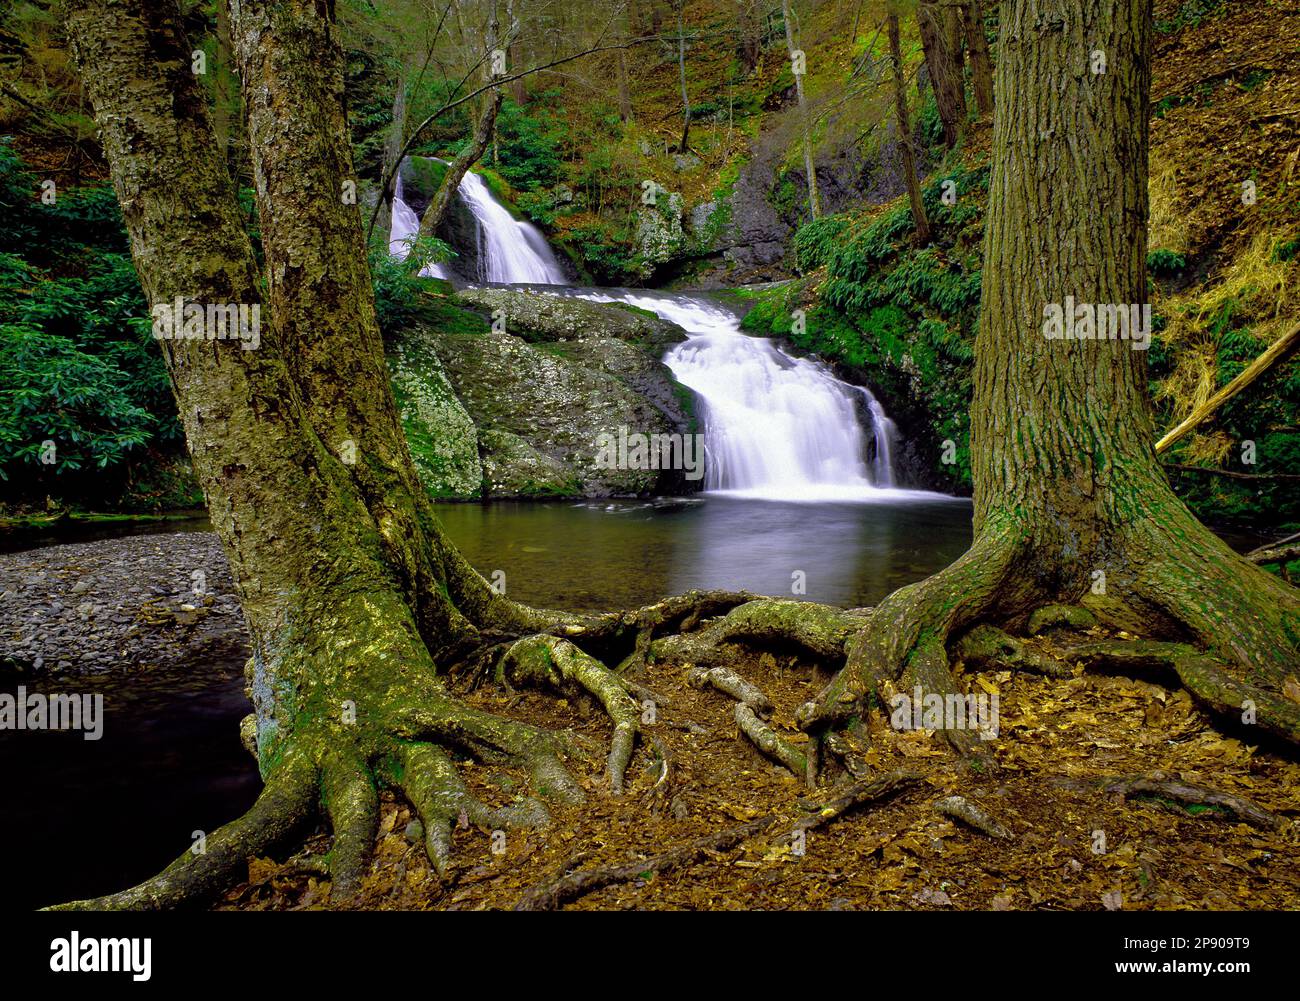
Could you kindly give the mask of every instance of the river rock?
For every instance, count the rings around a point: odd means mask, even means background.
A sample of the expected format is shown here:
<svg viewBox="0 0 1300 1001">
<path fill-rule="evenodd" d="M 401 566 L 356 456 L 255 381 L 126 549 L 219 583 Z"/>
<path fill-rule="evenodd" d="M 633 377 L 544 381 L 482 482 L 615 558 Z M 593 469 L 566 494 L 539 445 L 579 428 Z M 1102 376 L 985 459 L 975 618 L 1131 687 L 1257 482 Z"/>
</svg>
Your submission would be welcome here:
<svg viewBox="0 0 1300 1001">
<path fill-rule="evenodd" d="M 483 472 L 482 496 L 503 497 L 554 496 L 599 497 L 681 492 L 697 486 L 679 471 L 630 468 L 606 468 L 601 455 L 602 434 L 617 439 L 620 433 L 687 434 L 694 430 L 690 395 L 655 356 L 625 341 L 610 337 L 582 337 L 569 340 L 531 342 L 509 333 L 466 334 L 423 328 L 406 332 L 404 341 L 415 341 L 436 352 L 460 402 L 476 427 Z"/>
<path fill-rule="evenodd" d="M 574 297 L 499 288 L 466 288 L 457 293 L 458 300 L 503 317 L 507 333 L 515 334 L 529 341 L 567 341 L 596 338 L 613 338 L 641 345 L 658 353 L 668 346 L 687 339 L 682 327 L 662 319 L 652 312 L 622 303 L 596 303 Z"/>
</svg>

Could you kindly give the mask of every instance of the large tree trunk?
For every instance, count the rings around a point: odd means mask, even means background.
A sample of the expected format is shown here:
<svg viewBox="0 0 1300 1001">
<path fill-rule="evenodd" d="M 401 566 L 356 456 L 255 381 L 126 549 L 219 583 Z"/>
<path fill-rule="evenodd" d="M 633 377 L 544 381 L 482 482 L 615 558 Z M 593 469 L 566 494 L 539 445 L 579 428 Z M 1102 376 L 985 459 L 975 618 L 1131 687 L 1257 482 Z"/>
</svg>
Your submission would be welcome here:
<svg viewBox="0 0 1300 1001">
<path fill-rule="evenodd" d="M 161 344 L 195 468 L 238 587 L 251 638 L 252 732 L 267 787 L 250 813 L 210 836 L 206 855 L 185 855 L 160 876 L 91 906 L 161 907 L 220 888 L 254 855 L 289 833 L 323 803 L 337 838 L 331 863 L 340 892 L 356 884 L 371 846 L 377 806 L 372 770 L 388 762 L 400 777 L 419 761 L 419 787 L 404 789 L 430 829 L 430 856 L 445 861 L 449 802 L 473 810 L 449 760 L 430 740 L 447 740 L 514 758 L 562 796 L 577 792 L 558 762 L 561 745 L 545 732 L 471 709 L 448 696 L 436 677 L 435 659 L 473 642 L 479 626 L 516 631 L 547 619 L 496 594 L 444 539 L 413 468 L 389 387 L 356 203 L 344 186 L 354 178 L 342 101 L 342 51 L 336 27 L 312 0 L 232 0 L 232 24 L 244 87 L 267 269 L 265 302 L 261 302 L 257 270 L 230 179 L 221 161 L 204 95 L 195 82 L 175 0 L 68 0 L 68 29 L 90 93 L 142 283 L 149 303 L 237 304 L 266 309 L 255 350 L 236 340 L 163 340 Z"/>
<path fill-rule="evenodd" d="M 945 144 L 950 148 L 957 144 L 964 128 L 966 112 L 960 48 L 954 53 L 950 30 L 950 25 L 943 10 L 935 0 L 922 0 L 917 7 L 917 21 L 928 73 L 935 94 L 937 108 L 943 127 Z"/>
<path fill-rule="evenodd" d="M 970 53 L 971 75 L 978 113 L 982 117 L 992 115 L 994 110 L 994 92 L 991 59 L 984 24 L 983 6 L 980 0 L 973 0 L 962 7 L 967 47 Z"/>
<path fill-rule="evenodd" d="M 815 219 L 820 216 L 820 203 L 812 145 L 810 125 L 803 81 L 804 73 L 802 69 L 794 74 L 798 107 L 801 123 L 804 164 L 809 193 L 809 206 L 811 218 Z M 782 0 L 782 9 L 788 51 L 792 64 L 799 48 L 796 36 L 790 0 Z"/>
<path fill-rule="evenodd" d="M 888 15 L 888 32 L 891 62 L 893 70 L 899 147 L 918 245 L 928 243 L 930 236 L 929 223 L 922 199 L 913 150 L 913 137 L 908 115 L 906 86 L 903 72 L 898 15 L 891 11 Z"/>
<path fill-rule="evenodd" d="M 1263 730 L 1300 742 L 1300 706 L 1278 693 L 1300 657 L 1300 594 L 1241 558 L 1195 519 L 1173 493 L 1156 459 L 1143 339 L 1061 339 L 1047 322 L 1055 309 L 1074 304 L 1140 306 L 1145 303 L 1151 9 L 1149 0 L 1079 0 L 1066 18 L 1052 0 L 1008 0 L 1002 6 L 996 116 L 971 425 L 975 541 L 952 568 L 886 598 L 850 651 L 848 666 L 819 699 L 800 712 L 805 726 L 845 719 L 880 682 L 906 671 L 929 691 L 954 691 L 944 643 L 981 621 L 1015 624 L 1046 603 L 1084 604 L 1109 626 L 1168 639 L 1166 660 L 1194 695 L 1213 710 L 1240 718 L 1247 711 Z M 1104 72 L 1093 72 L 1089 59 L 1096 49 L 1107 54 Z"/>
</svg>

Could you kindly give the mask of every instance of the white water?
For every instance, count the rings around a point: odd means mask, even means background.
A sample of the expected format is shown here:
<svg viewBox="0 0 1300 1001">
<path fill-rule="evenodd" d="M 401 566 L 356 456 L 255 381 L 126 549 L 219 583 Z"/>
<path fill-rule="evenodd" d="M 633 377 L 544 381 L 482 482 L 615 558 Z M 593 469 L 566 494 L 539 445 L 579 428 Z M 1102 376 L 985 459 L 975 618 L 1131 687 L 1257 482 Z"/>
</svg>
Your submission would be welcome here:
<svg viewBox="0 0 1300 1001">
<path fill-rule="evenodd" d="M 475 218 L 478 232 L 478 279 L 490 283 L 523 283 L 557 285 L 568 285 L 567 279 L 554 254 L 540 232 L 531 224 L 515 219 L 504 206 L 497 202 L 480 176 L 467 172 L 458 188 L 458 194 Z"/>
<path fill-rule="evenodd" d="M 539 230 L 529 223 L 517 220 L 493 196 L 481 176 L 467 171 L 456 192 L 475 219 L 477 233 L 478 269 L 477 280 L 492 283 L 515 283 L 567 285 L 567 278 L 557 259 Z M 394 195 L 390 236 L 390 254 L 405 257 L 419 229 L 418 217 L 403 200 L 403 188 L 399 170 Z M 431 264 L 422 269 L 421 274 L 443 278 L 451 277 L 444 265 Z"/>
<path fill-rule="evenodd" d="M 415 213 L 403 200 L 403 184 L 399 170 L 397 175 L 392 205 L 389 250 L 390 255 L 403 259 L 408 255 L 419 232 L 419 220 Z M 420 274 L 431 277 L 448 279 L 449 275 L 444 265 L 429 262 L 421 269 Z"/>
<path fill-rule="evenodd" d="M 893 489 L 892 449 L 895 426 L 868 390 L 841 382 L 819 361 L 791 356 L 768 339 L 743 334 L 736 315 L 702 296 L 608 290 L 573 294 L 597 301 L 623 301 L 654 312 L 684 328 L 689 338 L 668 352 L 664 360 L 679 381 L 693 390 L 699 399 L 706 444 L 705 490 L 741 497 L 797 501 L 857 501 L 897 498 L 919 492 Z M 870 449 L 859 416 L 858 396 L 862 396 L 872 420 L 872 445 Z M 869 466 L 866 456 L 874 450 L 874 459 Z"/>
<path fill-rule="evenodd" d="M 679 381 L 697 393 L 706 446 L 705 490 L 754 499 L 806 501 L 864 501 L 938 496 L 922 492 L 896 489 L 892 460 L 896 428 L 869 390 L 842 382 L 821 362 L 788 354 L 766 338 L 748 336 L 740 330 L 737 316 L 705 296 L 630 291 L 574 289 L 567 293 L 598 302 L 622 301 L 651 311 L 685 329 L 689 339 L 671 349 L 663 359 Z M 481 177 L 467 172 L 457 192 L 476 220 L 480 282 L 566 286 L 565 274 L 538 229 L 516 219 L 495 200 Z M 419 222 L 403 200 L 399 176 L 393 211 L 390 251 L 403 254 Z M 871 446 L 862 425 L 860 399 L 871 419 Z M 435 265 L 424 270 L 444 278 L 445 270 Z"/>
</svg>

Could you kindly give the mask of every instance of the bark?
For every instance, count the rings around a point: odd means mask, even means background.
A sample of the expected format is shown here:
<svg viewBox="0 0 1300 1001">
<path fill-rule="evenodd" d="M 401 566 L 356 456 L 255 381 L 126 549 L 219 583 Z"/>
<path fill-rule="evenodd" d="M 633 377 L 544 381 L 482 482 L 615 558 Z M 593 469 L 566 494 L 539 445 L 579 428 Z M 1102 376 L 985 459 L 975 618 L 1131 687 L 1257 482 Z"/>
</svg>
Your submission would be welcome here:
<svg viewBox="0 0 1300 1001">
<path fill-rule="evenodd" d="M 954 52 L 948 22 L 938 3 L 933 0 L 922 0 L 917 7 L 917 18 L 927 69 L 936 98 L 937 109 L 943 126 L 945 144 L 950 148 L 956 145 L 963 131 L 966 113 L 960 51 Z"/>
<path fill-rule="evenodd" d="M 691 119 L 691 109 L 687 83 L 685 63 L 686 41 L 683 18 L 685 0 L 677 0 L 678 58 L 679 79 L 681 95 L 683 103 L 683 128 L 681 137 L 678 147 L 678 152 L 685 155 L 689 150 L 689 135 Z"/>
<path fill-rule="evenodd" d="M 420 223 L 420 233 L 424 236 L 434 235 L 446 217 L 461 181 L 470 168 L 482 158 L 493 138 L 495 121 L 503 99 L 502 93 L 498 90 L 490 95 L 487 103 L 478 120 L 472 140 L 450 164 Z"/>
<path fill-rule="evenodd" d="M 981 117 L 992 116 L 994 109 L 994 92 L 991 57 L 984 25 L 983 5 L 979 0 L 973 0 L 962 7 L 966 40 L 970 56 L 971 77 L 978 113 Z"/>
<path fill-rule="evenodd" d="M 581 795 L 559 762 L 566 745 L 552 734 L 472 709 L 449 697 L 436 676 L 436 660 L 475 639 L 478 625 L 512 629 L 546 619 L 496 595 L 446 542 L 416 477 L 388 384 L 356 201 L 344 185 L 354 178 L 342 99 L 343 55 L 337 27 L 313 0 L 231 2 L 232 28 L 242 77 L 266 264 L 265 298 L 232 183 L 221 159 L 204 94 L 194 78 L 176 0 L 68 0 L 67 27 L 91 97 L 143 289 L 150 303 L 240 304 L 263 309 L 259 345 L 249 351 L 237 340 L 164 339 L 160 343 L 210 516 L 229 560 L 252 639 L 249 673 L 257 753 L 267 785 L 255 808 L 208 839 L 219 851 L 182 857 L 161 875 L 127 892 L 75 906 L 168 907 L 234 879 L 245 859 L 295 830 L 322 804 L 336 833 L 331 865 L 340 892 L 356 884 L 370 849 L 376 811 L 375 767 L 417 756 L 431 762 L 442 753 L 430 740 L 516 761 L 561 798 Z M 449 762 L 404 790 L 418 810 L 431 782 L 445 799 L 462 797 Z"/>
<path fill-rule="evenodd" d="M 1165 644 L 1175 671 L 1193 696 L 1215 713 L 1252 715 L 1262 731 L 1300 742 L 1300 711 L 1280 693 L 1300 654 L 1300 601 L 1295 590 L 1241 558 L 1195 519 L 1173 493 L 1156 459 L 1145 360 L 1132 339 L 1049 339 L 1044 323 L 1049 307 L 1073 303 L 1139 305 L 1145 302 L 1151 10 L 1147 0 L 1084 0 L 1064 19 L 1050 0 L 1008 0 L 1002 6 L 996 90 L 1003 97 L 995 123 L 971 422 L 975 542 L 952 568 L 886 598 L 850 648 L 845 671 L 798 715 L 805 728 L 849 720 L 880 685 L 899 676 L 937 694 L 955 690 L 945 644 L 980 622 L 1022 622 L 1044 604 L 1086 605 L 1103 624 L 1200 645 Z M 1089 58 L 1097 48 L 1107 53 L 1105 73 L 1092 73 Z"/>
<path fill-rule="evenodd" d="M 795 73 L 795 81 L 797 101 L 801 123 L 804 164 L 809 193 L 809 208 L 811 217 L 816 220 L 820 215 L 820 203 L 812 145 L 808 112 L 803 79 L 804 73 Z M 782 9 L 788 52 L 792 61 L 799 47 L 796 36 L 790 0 L 782 0 Z"/>
<path fill-rule="evenodd" d="M 380 177 L 381 181 L 395 173 L 405 137 L 406 117 L 406 88 L 407 84 L 405 67 L 400 67 L 395 81 L 392 119 L 386 139 Z M 381 206 L 378 221 L 379 230 L 386 244 L 391 228 L 391 215 L 394 190 L 386 187 L 381 193 Z"/>
<path fill-rule="evenodd" d="M 897 14 L 892 12 L 888 16 L 888 30 L 891 61 L 893 69 L 899 147 L 902 159 L 904 175 L 918 244 L 928 243 L 930 238 L 929 223 L 922 199 L 913 150 L 913 136 L 908 113 L 906 88 L 902 65 L 899 24 Z"/>
<path fill-rule="evenodd" d="M 1068 20 L 1050 17 L 1044 0 L 1015 0 L 1004 4 L 997 88 L 1004 102 L 996 121 L 972 415 L 975 526 L 978 536 L 1010 531 L 1027 545 L 1022 579 L 1038 590 L 1074 599 L 1087 593 L 1103 606 L 1118 601 L 1137 608 L 1150 624 L 1188 632 L 1252 683 L 1274 689 L 1294 659 L 1300 631 L 1300 608 L 1294 590 L 1245 562 L 1192 517 L 1170 488 L 1156 458 L 1145 353 L 1124 340 L 1049 340 L 1044 334 L 1044 310 L 1053 303 L 1142 304 L 1147 301 L 1146 248 L 1151 12 L 1144 0 L 1089 0 Z M 1105 73 L 1089 72 L 1089 55 L 1098 48 L 1108 55 Z"/>
</svg>

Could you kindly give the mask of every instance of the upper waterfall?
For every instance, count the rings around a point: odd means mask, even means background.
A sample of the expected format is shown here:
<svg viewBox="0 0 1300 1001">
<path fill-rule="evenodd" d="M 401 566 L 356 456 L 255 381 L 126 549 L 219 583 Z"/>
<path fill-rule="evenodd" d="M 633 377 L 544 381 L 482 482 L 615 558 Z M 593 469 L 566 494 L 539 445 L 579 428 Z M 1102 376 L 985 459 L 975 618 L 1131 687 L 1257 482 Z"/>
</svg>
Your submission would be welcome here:
<svg viewBox="0 0 1300 1001">
<path fill-rule="evenodd" d="M 532 224 L 515 219 L 493 196 L 481 176 L 467 171 L 457 189 L 457 194 L 474 219 L 478 267 L 476 274 L 464 276 L 482 282 L 507 284 L 514 283 L 568 285 L 564 270 L 542 234 Z M 401 172 L 398 170 L 393 201 L 389 248 L 393 256 L 405 256 L 419 231 L 419 218 L 405 201 Z M 450 270 L 446 265 L 430 264 L 420 271 L 427 276 L 450 278 Z"/>
</svg>

